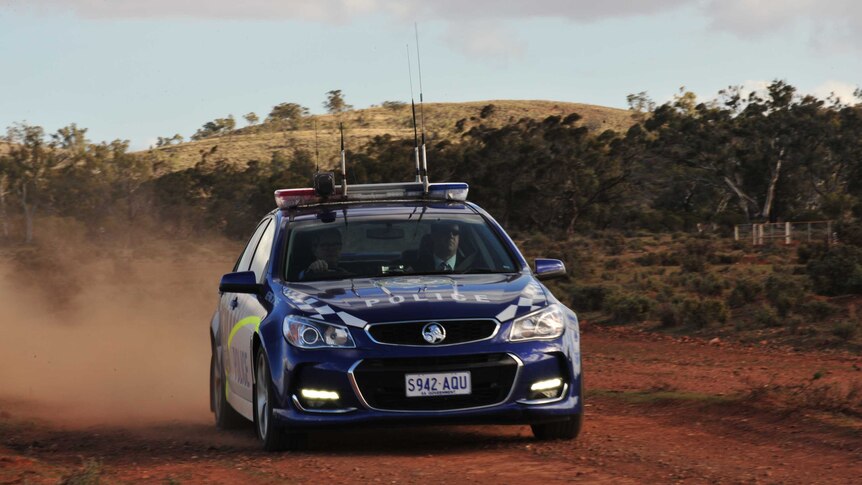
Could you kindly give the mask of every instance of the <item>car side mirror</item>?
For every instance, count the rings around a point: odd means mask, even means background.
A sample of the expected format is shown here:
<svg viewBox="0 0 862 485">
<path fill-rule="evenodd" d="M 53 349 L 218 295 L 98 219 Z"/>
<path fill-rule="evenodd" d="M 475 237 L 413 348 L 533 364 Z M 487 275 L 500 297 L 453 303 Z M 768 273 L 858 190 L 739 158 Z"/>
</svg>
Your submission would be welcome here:
<svg viewBox="0 0 862 485">
<path fill-rule="evenodd" d="M 255 273 L 251 271 L 244 271 L 225 274 L 222 278 L 219 287 L 219 292 L 245 293 L 256 294 L 260 292 L 261 286 L 257 281 Z"/>
<path fill-rule="evenodd" d="M 554 259 L 545 259 L 537 258 L 535 261 L 535 274 L 539 280 L 545 280 L 562 277 L 566 275 L 565 265 L 562 261 Z"/>
</svg>

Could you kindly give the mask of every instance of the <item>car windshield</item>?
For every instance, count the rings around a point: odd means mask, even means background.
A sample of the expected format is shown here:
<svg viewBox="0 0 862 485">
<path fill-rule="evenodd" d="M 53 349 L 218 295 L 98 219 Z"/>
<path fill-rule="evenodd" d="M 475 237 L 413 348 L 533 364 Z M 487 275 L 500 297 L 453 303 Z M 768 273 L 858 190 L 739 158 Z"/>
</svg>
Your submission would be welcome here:
<svg viewBox="0 0 862 485">
<path fill-rule="evenodd" d="M 472 214 L 418 217 L 414 214 L 391 214 L 383 216 L 350 217 L 326 222 L 319 220 L 295 222 L 290 229 L 285 272 L 287 281 L 312 281 L 351 278 L 450 273 L 466 274 L 489 273 L 512 273 L 518 271 L 515 262 L 498 237 L 481 216 Z"/>
</svg>

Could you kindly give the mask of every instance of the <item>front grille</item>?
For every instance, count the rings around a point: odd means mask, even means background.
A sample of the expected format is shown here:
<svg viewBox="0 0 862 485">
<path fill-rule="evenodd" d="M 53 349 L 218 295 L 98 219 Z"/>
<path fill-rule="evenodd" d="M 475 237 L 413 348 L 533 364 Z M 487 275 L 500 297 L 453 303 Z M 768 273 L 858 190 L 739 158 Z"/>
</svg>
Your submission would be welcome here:
<svg viewBox="0 0 862 485">
<path fill-rule="evenodd" d="M 446 338 L 438 344 L 430 344 L 422 336 L 423 327 L 432 321 L 376 324 L 369 326 L 368 333 L 375 341 L 386 344 L 405 345 L 428 346 L 433 345 L 437 346 L 472 342 L 490 338 L 497 331 L 498 323 L 494 320 L 461 320 L 457 321 L 447 321 L 435 322 L 445 328 Z"/>
<path fill-rule="evenodd" d="M 360 392 L 370 407 L 383 410 L 404 410 L 409 411 L 432 410 L 449 410 L 469 408 L 498 404 L 507 398 L 514 383 L 519 364 L 515 359 L 507 354 L 496 353 L 462 356 L 415 358 L 370 359 L 362 361 L 354 370 L 354 379 Z M 443 372 L 456 372 L 459 371 L 471 371 L 472 394 L 468 395 L 417 397 L 406 397 L 405 384 L 405 374 Z"/>
</svg>

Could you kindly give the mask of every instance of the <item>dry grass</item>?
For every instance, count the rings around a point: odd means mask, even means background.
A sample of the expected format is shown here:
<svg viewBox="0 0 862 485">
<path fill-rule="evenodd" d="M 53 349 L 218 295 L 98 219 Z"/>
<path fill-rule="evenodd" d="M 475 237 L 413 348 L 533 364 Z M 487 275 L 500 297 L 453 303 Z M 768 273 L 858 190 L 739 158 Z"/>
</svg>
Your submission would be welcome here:
<svg viewBox="0 0 862 485">
<path fill-rule="evenodd" d="M 305 118 L 296 129 L 271 132 L 252 127 L 239 129 L 233 134 L 157 149 L 153 152 L 175 169 L 186 168 L 199 161 L 202 153 L 215 150 L 214 156 L 238 163 L 255 160 L 268 160 L 274 151 L 289 151 L 298 148 L 314 151 L 315 145 L 314 125 L 317 124 L 319 149 L 322 166 L 334 165 L 338 159 L 339 145 L 338 122 L 344 122 L 347 149 L 357 149 L 375 136 L 389 134 L 397 138 L 411 139 L 413 135 L 410 104 L 395 109 L 376 107 L 352 111 L 336 115 L 317 115 Z M 492 127 L 500 127 L 523 118 L 542 119 L 549 116 L 566 116 L 574 112 L 582 116 L 581 124 L 595 131 L 613 130 L 624 131 L 634 124 L 629 111 L 585 104 L 548 101 L 521 101 L 493 100 L 461 103 L 429 103 L 424 106 L 426 132 L 430 141 L 457 138 L 456 123 L 463 118 L 463 131 L 480 124 Z M 481 119 L 481 111 L 488 105 L 494 105 L 493 113 Z"/>
<path fill-rule="evenodd" d="M 836 381 L 822 382 L 819 371 L 810 379 L 802 383 L 785 385 L 777 384 L 770 382 L 763 384 L 757 384 L 749 383 L 749 389 L 742 397 L 745 401 L 766 405 L 770 407 L 787 411 L 798 411 L 803 410 L 838 413 L 856 417 L 862 417 L 862 381 L 855 380 L 847 382 Z"/>
</svg>

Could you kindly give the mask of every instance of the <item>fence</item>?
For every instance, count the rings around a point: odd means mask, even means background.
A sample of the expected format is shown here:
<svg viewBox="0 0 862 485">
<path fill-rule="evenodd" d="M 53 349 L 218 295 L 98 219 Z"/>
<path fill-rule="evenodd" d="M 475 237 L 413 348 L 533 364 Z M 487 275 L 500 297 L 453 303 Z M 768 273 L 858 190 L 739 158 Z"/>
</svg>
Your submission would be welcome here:
<svg viewBox="0 0 862 485">
<path fill-rule="evenodd" d="M 778 241 L 788 245 L 799 241 L 821 241 L 831 245 L 837 242 L 837 237 L 833 230 L 833 220 L 813 221 L 770 223 L 741 224 L 734 227 L 734 239 L 738 241 L 743 240 L 751 241 L 753 245 L 761 245 Z"/>
</svg>

